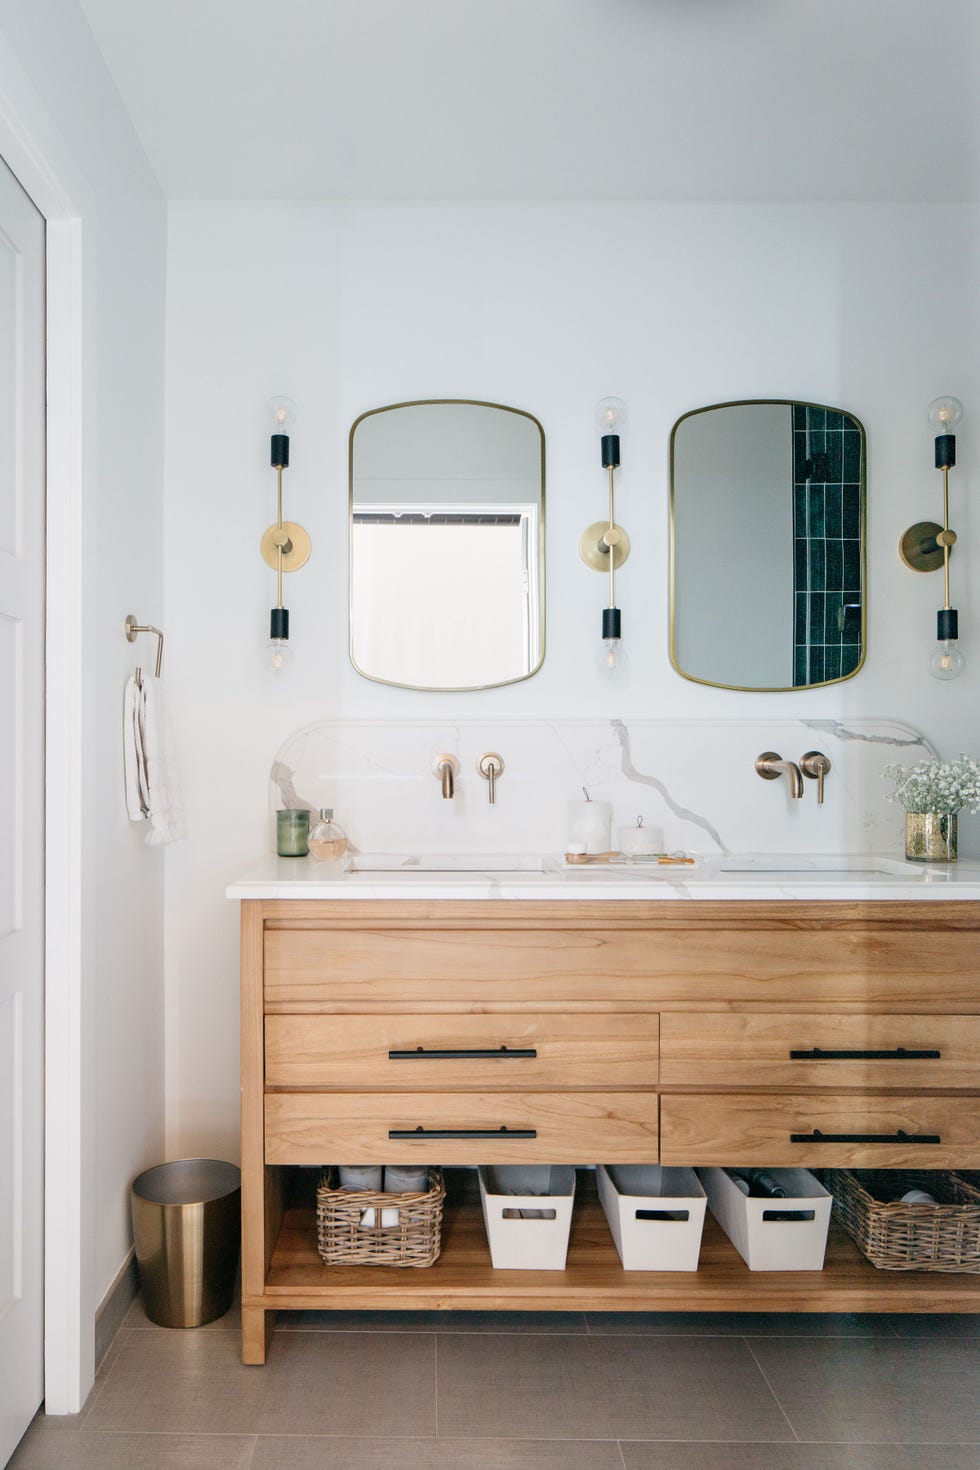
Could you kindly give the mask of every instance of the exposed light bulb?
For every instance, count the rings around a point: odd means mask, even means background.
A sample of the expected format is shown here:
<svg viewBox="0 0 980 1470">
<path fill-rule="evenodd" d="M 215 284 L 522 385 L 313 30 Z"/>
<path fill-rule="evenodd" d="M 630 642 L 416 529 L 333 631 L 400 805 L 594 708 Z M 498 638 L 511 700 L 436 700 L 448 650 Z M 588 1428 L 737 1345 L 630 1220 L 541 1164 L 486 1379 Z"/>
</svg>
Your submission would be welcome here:
<svg viewBox="0 0 980 1470">
<path fill-rule="evenodd" d="M 290 399 L 282 395 L 277 395 L 268 400 L 268 407 L 273 423 L 273 433 L 282 434 L 290 432 L 296 422 L 298 410 L 295 403 Z"/>
<path fill-rule="evenodd" d="M 618 682 L 628 675 L 630 665 L 627 650 L 621 638 L 602 639 L 598 660 L 598 671 L 605 678 L 615 678 Z"/>
<path fill-rule="evenodd" d="M 963 404 L 957 399 L 949 395 L 944 395 L 930 403 L 928 411 L 929 422 L 934 426 L 938 434 L 950 434 L 962 420 L 964 413 Z"/>
<path fill-rule="evenodd" d="M 604 435 L 613 434 L 623 434 L 628 422 L 628 411 L 625 402 L 621 399 L 609 397 L 601 400 L 596 409 L 596 422 Z"/>
<path fill-rule="evenodd" d="M 289 644 L 287 640 L 275 639 L 270 642 L 269 647 L 271 659 L 271 668 L 274 673 L 282 673 L 288 665 L 289 659 Z"/>
<path fill-rule="evenodd" d="M 945 681 L 957 678 L 963 671 L 967 660 L 955 641 L 947 639 L 939 642 L 931 657 L 929 667 L 931 675 L 936 679 Z"/>
</svg>

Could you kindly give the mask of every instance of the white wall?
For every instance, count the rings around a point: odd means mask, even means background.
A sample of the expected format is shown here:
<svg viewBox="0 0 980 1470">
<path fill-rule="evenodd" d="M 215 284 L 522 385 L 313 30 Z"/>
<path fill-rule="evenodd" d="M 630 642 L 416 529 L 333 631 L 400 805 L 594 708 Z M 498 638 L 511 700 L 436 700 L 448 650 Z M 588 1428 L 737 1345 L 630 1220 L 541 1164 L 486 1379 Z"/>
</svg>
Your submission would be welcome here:
<svg viewBox="0 0 980 1470">
<path fill-rule="evenodd" d="M 10 132 L 32 143 L 39 177 L 49 173 L 53 192 L 67 195 L 81 234 L 81 418 L 72 428 L 82 437 L 80 586 L 69 590 L 80 621 L 82 824 L 82 1055 L 80 1136 L 82 1149 L 81 1334 L 77 1360 L 80 1397 L 92 1381 L 95 1311 L 129 1251 L 128 1186 L 136 1171 L 163 1157 L 163 858 L 145 847 L 126 819 L 121 774 L 121 700 L 134 655 L 122 633 L 127 612 L 157 623 L 163 618 L 162 552 L 163 364 L 166 222 L 164 201 L 79 7 L 73 0 L 53 6 L 10 0 L 0 14 L 0 97 Z M 70 840 L 71 813 L 62 813 L 64 838 Z"/>
<path fill-rule="evenodd" d="M 964 573 L 980 553 L 976 503 L 980 409 L 977 270 L 980 211 L 971 206 L 346 206 L 171 203 L 169 216 L 166 500 L 168 679 L 178 731 L 190 839 L 167 856 L 168 1141 L 172 1150 L 238 1156 L 237 906 L 222 899 L 224 884 L 267 850 L 267 774 L 273 751 L 292 729 L 316 718 L 411 719 L 574 717 L 722 718 L 895 716 L 923 729 L 945 754 L 980 747 L 980 607 Z M 768 696 L 715 691 L 679 678 L 667 658 L 667 486 L 669 428 L 684 410 L 715 401 L 771 396 L 814 400 L 852 410 L 869 430 L 869 660 L 857 679 L 823 690 Z M 515 405 L 539 416 L 547 436 L 548 651 L 542 672 L 525 683 L 485 693 L 441 697 L 390 689 L 358 678 L 346 661 L 347 432 L 367 408 L 424 396 L 466 396 Z M 902 568 L 894 548 L 905 525 L 941 510 L 926 405 L 939 392 L 953 391 L 966 403 L 951 509 L 960 537 L 954 583 L 970 673 L 941 687 L 926 672 L 941 585 Z M 622 396 L 632 409 L 616 503 L 634 550 L 617 583 L 633 663 L 624 689 L 601 687 L 593 666 L 606 585 L 578 560 L 577 537 L 606 507 L 593 406 L 607 394 Z M 286 580 L 296 662 L 281 684 L 266 669 L 263 649 L 274 585 L 257 544 L 275 509 L 264 400 L 283 391 L 300 405 L 286 484 L 286 513 L 311 531 L 314 552 L 306 569 Z M 961 850 L 977 850 L 976 826 L 964 821 Z"/>
</svg>

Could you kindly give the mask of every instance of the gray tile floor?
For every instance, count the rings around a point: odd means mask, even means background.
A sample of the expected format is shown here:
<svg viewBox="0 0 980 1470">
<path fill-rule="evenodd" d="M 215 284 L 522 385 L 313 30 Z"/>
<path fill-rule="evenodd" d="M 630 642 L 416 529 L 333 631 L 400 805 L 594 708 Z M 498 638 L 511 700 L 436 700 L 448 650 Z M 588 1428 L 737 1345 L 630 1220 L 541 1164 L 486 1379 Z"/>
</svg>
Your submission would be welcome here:
<svg viewBox="0 0 980 1470">
<path fill-rule="evenodd" d="M 301 1313 L 282 1316 L 264 1369 L 240 1366 L 237 1309 L 203 1329 L 171 1332 L 149 1322 L 137 1300 L 112 1345 L 84 1411 L 71 1419 L 37 1417 L 10 1464 L 11 1470 L 369 1470 L 717 1470 L 980 1470 L 980 1319 L 975 1317 L 759 1316 L 713 1314 Z"/>
</svg>

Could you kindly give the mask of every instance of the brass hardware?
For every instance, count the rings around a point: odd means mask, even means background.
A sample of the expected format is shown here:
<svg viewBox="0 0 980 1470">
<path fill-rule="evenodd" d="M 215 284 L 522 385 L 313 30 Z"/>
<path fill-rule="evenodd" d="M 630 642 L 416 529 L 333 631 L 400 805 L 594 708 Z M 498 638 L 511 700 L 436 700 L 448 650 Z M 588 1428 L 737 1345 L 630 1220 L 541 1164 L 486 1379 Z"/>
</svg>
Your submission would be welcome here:
<svg viewBox="0 0 980 1470">
<path fill-rule="evenodd" d="M 158 640 L 155 675 L 158 679 L 161 675 L 163 646 L 164 636 L 163 631 L 152 625 L 138 625 L 135 616 L 131 614 L 126 617 L 124 626 L 127 642 L 135 642 L 138 635 L 142 633 L 153 633 Z M 137 684 L 141 681 L 141 668 L 137 667 L 136 674 Z"/>
<path fill-rule="evenodd" d="M 674 670 L 686 679 L 709 687 L 744 692 L 774 693 L 795 692 L 799 687 L 816 688 L 838 683 L 855 676 L 865 665 L 867 654 L 867 616 L 864 596 L 860 604 L 849 604 L 860 608 L 860 657 L 852 672 L 840 678 L 818 681 L 806 686 L 775 686 L 769 687 L 733 685 L 699 677 L 688 672 L 682 666 L 678 658 L 676 632 L 676 566 L 675 467 L 676 463 L 675 442 L 678 429 L 687 419 L 716 409 L 752 406 L 760 402 L 790 407 L 812 407 L 845 414 L 852 422 L 861 435 L 860 498 L 860 584 L 862 589 L 867 586 L 866 510 L 867 455 L 866 432 L 863 424 L 852 412 L 820 404 L 812 404 L 799 400 L 735 400 L 710 405 L 686 412 L 674 423 L 670 437 L 669 538 L 669 659 Z"/>
<path fill-rule="evenodd" d="M 911 569 L 920 572 L 929 572 L 937 570 L 943 566 L 945 553 L 943 547 L 946 543 L 939 540 L 940 536 L 944 536 L 943 526 L 930 521 L 922 521 L 908 528 L 900 539 L 899 546 L 899 554 L 904 564 Z M 947 533 L 953 536 L 955 541 L 955 533 Z"/>
<path fill-rule="evenodd" d="M 768 751 L 759 755 L 755 762 L 755 768 L 758 775 L 767 780 L 774 780 L 785 774 L 790 782 L 792 799 L 801 799 L 803 795 L 803 780 L 800 768 L 795 762 L 783 761 L 779 753 Z"/>
<path fill-rule="evenodd" d="M 922 572 L 928 572 L 944 568 L 945 594 L 944 609 L 950 609 L 949 557 L 958 535 L 949 527 L 949 500 L 948 485 L 949 463 L 937 466 L 941 470 L 943 486 L 943 521 L 942 526 L 932 522 L 919 522 L 908 529 L 900 539 L 899 550 L 901 559 L 910 569 Z"/>
<path fill-rule="evenodd" d="M 539 420 L 527 411 L 488 401 L 463 399 L 424 399 L 400 402 L 366 411 L 358 416 L 352 424 L 348 438 L 348 519 L 349 523 L 348 548 L 350 574 L 348 580 L 348 654 L 352 667 L 364 678 L 392 687 L 413 689 L 422 692 L 446 692 L 432 686 L 408 685 L 395 680 L 380 678 L 368 672 L 357 663 L 354 651 L 353 600 L 354 523 L 354 439 L 357 428 L 365 420 L 394 410 L 442 404 L 460 404 L 473 407 L 492 408 L 529 420 L 540 434 L 540 470 L 541 482 L 539 543 L 537 559 L 540 594 L 539 620 L 540 628 L 540 656 L 534 667 L 518 678 L 487 685 L 477 685 L 455 688 L 450 692 L 459 693 L 501 687 L 507 684 L 522 682 L 538 673 L 543 665 L 546 646 L 545 562 L 546 500 L 546 453 L 544 429 Z"/>
<path fill-rule="evenodd" d="M 629 557 L 630 543 L 628 535 L 622 527 L 605 520 L 591 524 L 580 536 L 579 551 L 583 561 L 595 571 L 610 572 L 610 546 L 612 546 L 612 568 L 617 571 Z"/>
<path fill-rule="evenodd" d="M 433 772 L 442 784 L 442 795 L 444 799 L 453 799 L 455 789 L 454 782 L 459 773 L 460 767 L 458 759 L 452 754 L 444 754 L 437 757 L 433 763 Z"/>
<path fill-rule="evenodd" d="M 489 804 L 495 804 L 495 786 L 496 778 L 504 771 L 504 763 L 502 758 L 499 754 L 492 752 L 487 752 L 478 759 L 477 768 L 479 774 L 488 781 L 489 789 Z"/>
<path fill-rule="evenodd" d="M 805 777 L 817 780 L 817 804 L 824 804 L 824 779 L 831 769 L 831 762 L 826 755 L 818 751 L 809 751 L 802 756 L 799 763 L 800 769 Z"/>
<path fill-rule="evenodd" d="M 311 540 L 305 529 L 295 523 L 284 521 L 281 527 L 277 524 L 268 528 L 263 535 L 261 541 L 261 553 L 266 563 L 274 570 L 278 571 L 280 544 L 278 538 L 285 534 L 285 541 L 282 545 L 282 572 L 293 572 L 305 565 L 311 553 Z"/>
</svg>

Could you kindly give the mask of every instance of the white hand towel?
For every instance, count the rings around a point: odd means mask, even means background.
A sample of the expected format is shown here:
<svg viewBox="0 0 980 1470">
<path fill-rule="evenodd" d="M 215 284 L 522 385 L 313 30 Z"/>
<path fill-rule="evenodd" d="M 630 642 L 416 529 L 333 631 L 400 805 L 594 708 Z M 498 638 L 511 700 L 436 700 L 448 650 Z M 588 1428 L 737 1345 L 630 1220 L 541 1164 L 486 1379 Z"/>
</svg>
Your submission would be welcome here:
<svg viewBox="0 0 980 1470">
<path fill-rule="evenodd" d="M 127 804 L 131 820 L 149 819 L 150 828 L 145 840 L 148 845 L 159 845 L 183 839 L 186 831 L 171 730 L 159 680 L 144 675 L 140 686 L 130 679 L 126 694 L 126 722 L 124 743 L 127 771 Z M 132 696 L 133 720 L 129 720 L 130 696 Z"/>
<path fill-rule="evenodd" d="M 124 720 L 123 743 L 126 801 L 129 818 L 133 821 L 145 820 L 149 812 L 149 805 L 145 763 L 138 709 L 142 702 L 141 690 L 136 683 L 135 677 L 131 676 L 126 685 L 124 699 Z"/>
</svg>

